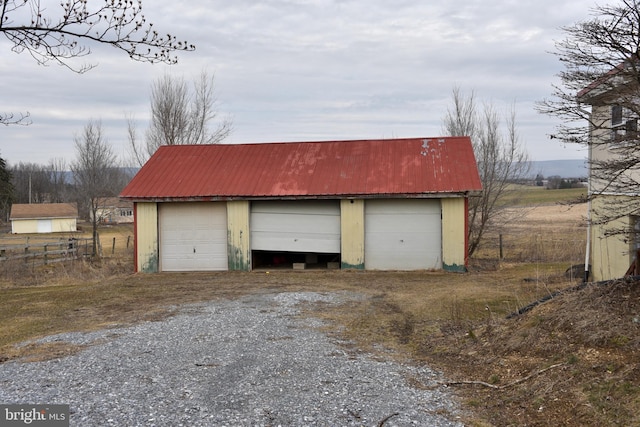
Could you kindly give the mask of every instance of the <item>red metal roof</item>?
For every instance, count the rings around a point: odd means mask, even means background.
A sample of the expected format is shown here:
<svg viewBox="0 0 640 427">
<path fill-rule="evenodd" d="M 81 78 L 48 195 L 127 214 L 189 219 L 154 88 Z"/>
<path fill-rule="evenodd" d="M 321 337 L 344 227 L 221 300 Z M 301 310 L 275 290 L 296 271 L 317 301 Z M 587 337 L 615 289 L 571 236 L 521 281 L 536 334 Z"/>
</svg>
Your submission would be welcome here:
<svg viewBox="0 0 640 427">
<path fill-rule="evenodd" d="M 133 200 L 195 200 L 275 198 L 320 198 L 357 196 L 366 197 L 403 195 L 411 197 L 420 197 L 442 193 L 465 193 L 481 191 L 481 184 L 470 139 L 466 137 L 427 138 L 284 143 L 197 145 L 161 146 L 120 194 L 122 198 Z"/>
</svg>

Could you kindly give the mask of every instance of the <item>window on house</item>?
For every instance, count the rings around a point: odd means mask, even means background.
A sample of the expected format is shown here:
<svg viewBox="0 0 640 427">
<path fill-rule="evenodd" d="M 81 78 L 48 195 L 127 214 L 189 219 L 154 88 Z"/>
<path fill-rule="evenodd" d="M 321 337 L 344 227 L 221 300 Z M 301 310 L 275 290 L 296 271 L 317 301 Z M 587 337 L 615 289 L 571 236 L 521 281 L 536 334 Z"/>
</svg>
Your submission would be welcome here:
<svg viewBox="0 0 640 427">
<path fill-rule="evenodd" d="M 612 107 L 612 118 L 611 123 L 612 121 L 612 126 L 620 125 L 622 122 L 622 112 L 623 110 L 621 105 L 615 105 L 613 106 Z"/>
<path fill-rule="evenodd" d="M 637 116 L 627 109 L 626 109 L 619 105 L 614 105 L 611 109 L 611 140 L 613 143 L 626 144 L 637 139 L 638 137 L 638 120 Z M 615 144 L 612 148 L 616 148 Z"/>
<path fill-rule="evenodd" d="M 634 141 L 638 138 L 638 119 L 630 119 L 625 121 L 620 125 L 612 127 L 612 142 L 619 143 L 623 143 L 627 144 Z"/>
</svg>

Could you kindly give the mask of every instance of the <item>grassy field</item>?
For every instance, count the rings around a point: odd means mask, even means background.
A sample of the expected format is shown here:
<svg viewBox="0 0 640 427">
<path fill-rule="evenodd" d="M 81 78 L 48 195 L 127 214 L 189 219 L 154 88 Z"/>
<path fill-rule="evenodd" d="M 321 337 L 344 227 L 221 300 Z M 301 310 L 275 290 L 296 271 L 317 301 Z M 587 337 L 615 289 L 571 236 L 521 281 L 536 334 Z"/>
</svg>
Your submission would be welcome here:
<svg viewBox="0 0 640 427">
<path fill-rule="evenodd" d="M 584 254 L 583 206 L 571 210 L 555 203 L 575 197 L 576 191 L 522 190 L 521 200 L 508 208 L 519 219 L 500 230 L 492 230 L 490 236 L 500 234 L 510 242 L 503 259 L 491 244 L 473 260 L 470 273 L 412 272 L 295 271 L 204 273 L 132 274 L 131 249 L 116 243 L 116 250 L 99 264 L 84 262 L 38 268 L 0 278 L 0 361 L 13 359 L 36 360 L 59 357 L 82 349 L 63 343 L 37 345 L 33 339 L 64 331 L 84 331 L 163 319 L 172 314 L 172 306 L 221 298 L 234 298 L 255 292 L 322 291 L 349 291 L 362 293 L 363 300 L 343 307 L 309 306 L 307 314 L 328 319 L 327 333 L 341 335 L 360 350 L 398 358 L 409 363 L 425 363 L 443 370 L 449 383 L 445 385 L 457 395 L 465 412 L 465 424 L 474 426 L 543 425 L 640 425 L 640 368 L 636 367 L 640 349 L 640 336 L 635 318 L 640 308 L 638 287 L 622 282 L 610 287 L 589 286 L 579 291 L 569 291 L 514 319 L 505 316 L 552 292 L 576 286 L 580 282 L 564 275 L 567 268 L 581 261 Z M 123 227 L 101 230 L 102 241 L 125 240 L 131 229 Z M 417 387 L 425 386 L 416 379 L 408 379 Z M 543 240 L 542 236 L 553 236 L 555 240 Z"/>
<path fill-rule="evenodd" d="M 578 200 L 585 200 L 587 193 L 587 188 L 577 188 L 549 190 L 543 187 L 528 186 L 520 185 L 514 185 L 510 187 L 508 196 L 505 200 L 505 206 L 513 207 L 516 206 L 533 206 L 555 204 L 559 202 L 565 203 Z"/>
</svg>

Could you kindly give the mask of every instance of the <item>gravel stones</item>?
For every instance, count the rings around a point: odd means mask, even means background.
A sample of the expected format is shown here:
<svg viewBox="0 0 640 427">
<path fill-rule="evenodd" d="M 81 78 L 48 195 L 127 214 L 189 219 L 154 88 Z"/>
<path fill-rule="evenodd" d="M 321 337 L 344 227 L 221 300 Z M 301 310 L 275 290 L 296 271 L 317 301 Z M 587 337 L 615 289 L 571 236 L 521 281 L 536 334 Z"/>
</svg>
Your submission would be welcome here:
<svg viewBox="0 0 640 427">
<path fill-rule="evenodd" d="M 295 293 L 255 294 L 235 300 L 220 300 L 177 308 L 176 315 L 157 322 L 148 322 L 131 327 L 88 333 L 70 333 L 48 337 L 43 341 L 62 341 L 90 345 L 76 355 L 48 361 L 30 363 L 12 361 L 0 365 L 0 403 L 27 403 L 70 404 L 71 426 L 99 425 L 136 426 L 379 426 L 457 426 L 457 408 L 451 396 L 438 387 L 415 387 L 410 384 L 433 385 L 439 375 L 426 367 L 416 367 L 345 350 L 335 338 L 330 338 L 316 327 L 323 323 L 317 319 L 297 316 L 302 303 L 337 303 L 356 296 L 352 294 L 299 292 Z"/>
</svg>

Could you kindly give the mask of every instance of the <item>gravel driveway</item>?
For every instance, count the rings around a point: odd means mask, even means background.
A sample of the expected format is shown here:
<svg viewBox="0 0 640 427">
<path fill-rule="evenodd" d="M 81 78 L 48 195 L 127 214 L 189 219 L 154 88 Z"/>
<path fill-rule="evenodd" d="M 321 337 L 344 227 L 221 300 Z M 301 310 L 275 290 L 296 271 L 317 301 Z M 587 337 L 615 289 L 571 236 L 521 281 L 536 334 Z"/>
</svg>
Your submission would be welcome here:
<svg viewBox="0 0 640 427">
<path fill-rule="evenodd" d="M 355 296 L 351 294 L 299 293 L 256 294 L 235 300 L 222 300 L 177 308 L 176 315 L 161 321 L 92 333 L 73 333 L 48 337 L 46 341 L 65 341 L 91 345 L 76 355 L 44 362 L 25 363 L 17 361 L 0 364 L 0 403 L 70 404 L 71 426 L 379 426 L 461 426 L 457 417 L 459 411 L 452 398 L 440 388 L 427 389 L 410 386 L 417 381 L 427 386 L 439 379 L 438 374 L 425 367 L 406 366 L 366 354 L 350 352 L 334 338 L 329 337 L 319 330 L 320 320 L 296 315 L 306 302 L 336 303 Z"/>
</svg>

